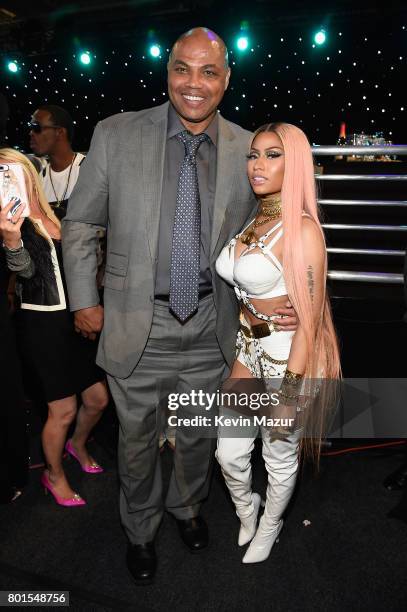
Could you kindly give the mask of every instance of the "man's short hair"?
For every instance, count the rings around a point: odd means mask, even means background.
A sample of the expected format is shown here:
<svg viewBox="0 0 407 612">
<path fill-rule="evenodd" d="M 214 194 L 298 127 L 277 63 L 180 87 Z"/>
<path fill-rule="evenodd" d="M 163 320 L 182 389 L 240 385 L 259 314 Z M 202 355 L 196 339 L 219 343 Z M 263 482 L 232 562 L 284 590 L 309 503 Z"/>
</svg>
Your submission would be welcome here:
<svg viewBox="0 0 407 612">
<path fill-rule="evenodd" d="M 200 30 L 206 34 L 209 39 L 218 41 L 221 47 L 224 54 L 224 68 L 229 70 L 229 61 L 228 50 L 225 43 L 221 37 L 217 34 L 208 28 L 200 26 L 190 29 L 179 36 L 173 45 L 170 51 L 168 60 L 168 64 L 171 63 L 173 55 L 173 51 L 176 44 L 180 42 L 197 31 Z"/>
<path fill-rule="evenodd" d="M 68 141 L 72 144 L 74 133 L 74 125 L 73 120 L 71 116 L 66 109 L 56 105 L 41 105 L 38 109 L 49 113 L 52 121 L 54 125 L 62 127 L 66 129 Z"/>
</svg>

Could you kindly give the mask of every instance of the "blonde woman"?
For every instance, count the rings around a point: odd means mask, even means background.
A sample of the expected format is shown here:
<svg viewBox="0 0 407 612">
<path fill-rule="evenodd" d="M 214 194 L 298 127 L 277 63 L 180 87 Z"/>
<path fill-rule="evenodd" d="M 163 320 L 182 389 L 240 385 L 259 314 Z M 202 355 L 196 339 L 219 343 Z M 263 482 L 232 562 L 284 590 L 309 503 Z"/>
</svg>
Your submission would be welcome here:
<svg viewBox="0 0 407 612">
<path fill-rule="evenodd" d="M 318 218 L 317 204 L 311 148 L 304 133 L 295 126 L 284 123 L 272 123 L 261 127 L 255 133 L 248 156 L 247 171 L 252 188 L 259 201 L 256 218 L 224 248 L 216 263 L 217 273 L 234 288 L 241 305 L 241 326 L 237 336 L 236 359 L 231 372 L 231 379 L 282 379 L 278 394 L 279 406 L 276 415 L 295 417 L 300 396 L 305 385 L 318 378 L 336 381 L 340 376 L 339 352 L 326 292 L 327 258 L 323 231 Z M 243 563 L 256 563 L 267 559 L 282 527 L 282 516 L 294 489 L 298 468 L 299 450 L 316 442 L 316 455 L 319 456 L 320 440 L 325 412 L 332 407 L 319 400 L 328 394 L 321 392 L 312 409 L 318 413 L 312 416 L 314 441 L 304 438 L 304 426 L 275 432 L 262 425 L 250 426 L 245 437 L 228 437 L 227 427 L 219 427 L 217 457 L 241 523 L 238 545 L 250 544 L 243 559 Z M 250 455 L 260 427 L 262 438 L 262 452 L 268 474 L 267 498 L 264 512 L 257 528 L 257 519 L 261 500 L 258 494 L 252 492 Z M 299 319 L 296 331 L 280 332 L 273 322 L 276 310 L 285 304 L 288 297 Z"/>
<path fill-rule="evenodd" d="M 68 507 L 80 506 L 86 503 L 71 487 L 66 478 L 62 464 L 63 451 L 69 427 L 76 417 L 76 426 L 72 437 L 66 444 L 65 448 L 79 463 L 83 471 L 94 474 L 104 471 L 87 452 L 86 443 L 90 431 L 99 420 L 108 400 L 103 372 L 95 363 L 95 343 L 76 333 L 69 308 L 63 272 L 60 229 L 60 223 L 45 199 L 35 168 L 27 158 L 13 149 L 0 149 L 0 165 L 19 164 L 23 170 L 29 202 L 29 217 L 22 216 L 25 203 L 9 221 L 7 214 L 12 207 L 11 203 L 0 212 L 0 231 L 9 269 L 17 274 L 17 291 L 20 303 L 20 307 L 16 315 L 18 341 L 24 364 L 39 384 L 48 405 L 48 417 L 42 432 L 42 443 L 47 465 L 41 479 L 44 489 L 50 491 L 58 504 Z M 77 394 L 81 394 L 82 405 L 77 413 Z"/>
</svg>

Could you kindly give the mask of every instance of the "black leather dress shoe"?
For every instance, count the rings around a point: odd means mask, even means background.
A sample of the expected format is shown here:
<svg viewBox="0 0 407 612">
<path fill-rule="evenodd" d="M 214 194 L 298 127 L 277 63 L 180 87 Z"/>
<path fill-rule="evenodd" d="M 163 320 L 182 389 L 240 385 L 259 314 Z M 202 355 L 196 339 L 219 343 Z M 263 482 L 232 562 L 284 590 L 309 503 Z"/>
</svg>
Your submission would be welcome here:
<svg viewBox="0 0 407 612">
<path fill-rule="evenodd" d="M 182 520 L 177 519 L 177 523 L 180 534 L 183 541 L 192 552 L 197 552 L 208 546 L 208 528 L 204 520 L 201 516 L 198 516 L 190 519 Z"/>
<path fill-rule="evenodd" d="M 128 547 L 126 560 L 128 568 L 133 577 L 135 582 L 140 585 L 153 583 L 157 562 L 155 550 L 154 546 L 154 542 L 149 542 L 144 544 L 130 545 Z"/>
</svg>

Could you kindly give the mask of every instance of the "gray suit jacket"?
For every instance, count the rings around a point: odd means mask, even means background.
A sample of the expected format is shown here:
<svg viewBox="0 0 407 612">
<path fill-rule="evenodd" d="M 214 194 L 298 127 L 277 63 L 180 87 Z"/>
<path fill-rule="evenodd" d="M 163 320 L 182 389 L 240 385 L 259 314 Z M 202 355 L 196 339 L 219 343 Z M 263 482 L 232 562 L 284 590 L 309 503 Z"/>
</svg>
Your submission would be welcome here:
<svg viewBox="0 0 407 612">
<path fill-rule="evenodd" d="M 117 114 L 102 121 L 96 126 L 88 155 L 82 165 L 78 181 L 69 201 L 68 213 L 62 224 L 62 240 L 64 264 L 71 310 L 74 311 L 99 304 L 99 297 L 96 284 L 96 260 L 97 230 L 102 227 L 107 229 L 107 255 L 104 297 L 104 325 L 98 349 L 97 363 L 112 375 L 122 379 L 128 377 L 141 357 L 149 335 L 152 323 L 161 197 L 167 128 L 168 102 L 160 106 L 140 111 Z M 216 186 L 211 244 L 211 266 L 217 315 L 217 339 L 228 364 L 233 361 L 235 338 L 238 325 L 237 304 L 233 289 L 217 276 L 214 265 L 221 248 L 243 225 L 252 214 L 256 205 L 247 177 L 245 156 L 251 133 L 219 116 Z"/>
</svg>

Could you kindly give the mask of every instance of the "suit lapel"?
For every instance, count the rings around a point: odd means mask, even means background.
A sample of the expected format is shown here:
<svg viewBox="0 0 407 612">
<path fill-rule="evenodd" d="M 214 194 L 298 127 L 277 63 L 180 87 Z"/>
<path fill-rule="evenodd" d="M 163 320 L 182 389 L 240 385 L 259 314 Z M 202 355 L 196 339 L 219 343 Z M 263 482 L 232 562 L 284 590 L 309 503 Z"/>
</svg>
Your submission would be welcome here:
<svg viewBox="0 0 407 612">
<path fill-rule="evenodd" d="M 142 147 L 141 151 L 144 199 L 144 208 L 146 215 L 146 224 L 150 253 L 152 261 L 154 261 L 157 251 L 162 190 L 167 130 L 168 114 L 168 102 L 154 110 L 150 118 L 152 122 L 142 126 Z"/>
<path fill-rule="evenodd" d="M 221 115 L 219 115 L 219 133 L 218 140 L 216 184 L 213 220 L 211 236 L 211 256 L 215 252 L 216 248 L 228 205 L 233 202 L 235 197 L 234 190 L 236 183 L 235 177 L 236 171 L 236 165 L 234 157 L 234 135 Z"/>
</svg>

